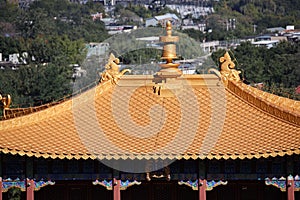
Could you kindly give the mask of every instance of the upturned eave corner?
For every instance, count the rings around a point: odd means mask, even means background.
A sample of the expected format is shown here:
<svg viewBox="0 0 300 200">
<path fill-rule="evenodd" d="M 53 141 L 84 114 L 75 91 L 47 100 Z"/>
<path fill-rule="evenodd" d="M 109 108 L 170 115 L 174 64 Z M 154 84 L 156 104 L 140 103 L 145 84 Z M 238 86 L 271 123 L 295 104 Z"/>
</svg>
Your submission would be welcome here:
<svg viewBox="0 0 300 200">
<path fill-rule="evenodd" d="M 278 96 L 261 90 L 248 85 L 242 82 L 229 81 L 226 87 L 228 91 L 247 102 L 249 104 L 253 105 L 258 108 L 266 112 L 275 117 L 277 117 L 285 121 L 300 126 L 300 101 L 298 101 Z"/>
<path fill-rule="evenodd" d="M 240 76 L 241 71 L 234 69 L 236 64 L 232 61 L 228 51 L 220 59 L 221 66 L 220 71 L 215 69 L 209 69 L 209 72 L 217 75 L 219 79 L 228 91 L 232 92 L 238 97 L 257 107 L 262 110 L 267 112 L 272 115 L 280 118 L 293 124 L 300 125 L 300 101 L 298 101 L 278 96 L 261 90 L 245 84 L 241 79 Z"/>
</svg>

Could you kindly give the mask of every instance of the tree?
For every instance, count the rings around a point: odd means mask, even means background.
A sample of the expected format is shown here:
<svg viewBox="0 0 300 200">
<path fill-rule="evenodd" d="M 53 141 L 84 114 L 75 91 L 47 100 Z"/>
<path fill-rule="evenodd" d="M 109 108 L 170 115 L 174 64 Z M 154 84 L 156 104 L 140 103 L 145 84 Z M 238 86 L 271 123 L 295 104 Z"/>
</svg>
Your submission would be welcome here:
<svg viewBox="0 0 300 200">
<path fill-rule="evenodd" d="M 44 1 L 34 1 L 28 10 L 24 11 L 19 15 L 18 20 L 17 26 L 22 36 L 21 37 L 34 39 L 42 35 L 49 35 L 53 36 L 60 35 L 68 35 L 71 40 L 78 40 L 83 38 L 85 42 L 100 42 L 104 40 L 109 36 L 105 28 L 104 23 L 98 20 L 94 21 L 91 16 L 91 12 L 98 8 L 100 12 L 104 9 L 100 6 L 94 6 L 94 7 L 89 4 L 87 5 L 75 4 L 65 0 L 61 1 L 57 0 L 54 1 L 50 0 L 46 0 Z"/>
<path fill-rule="evenodd" d="M 194 39 L 199 42 L 202 42 L 205 38 L 205 34 L 199 30 L 191 29 L 187 29 L 180 31 L 186 34 L 190 37 Z"/>
<path fill-rule="evenodd" d="M 16 28 L 15 24 L 16 18 L 15 16 L 17 16 L 19 12 L 18 5 L 18 4 L 13 2 L 2 0 L 0 0 L 0 36 L 6 36 L 6 37 L 10 36 L 14 36 L 18 33 L 16 33 Z"/>
<path fill-rule="evenodd" d="M 20 200 L 21 198 L 21 191 L 20 189 L 16 187 L 13 187 L 9 189 L 8 192 L 8 199 L 11 200 Z"/>
<path fill-rule="evenodd" d="M 281 42 L 278 46 L 268 49 L 264 47 L 256 47 L 249 42 L 245 42 L 247 43 L 243 43 L 231 52 L 232 58 L 236 64 L 236 68 L 242 71 L 241 75 L 244 82 L 251 84 L 263 82 L 264 84 L 264 90 L 275 94 L 287 97 L 296 99 L 300 99 L 300 96 L 295 94 L 295 88 L 300 85 L 300 74 L 299 61 L 298 57 L 300 56 L 300 44 L 298 43 Z M 218 58 L 224 54 L 224 50 L 221 50 L 213 53 L 212 57 L 219 66 Z"/>
</svg>

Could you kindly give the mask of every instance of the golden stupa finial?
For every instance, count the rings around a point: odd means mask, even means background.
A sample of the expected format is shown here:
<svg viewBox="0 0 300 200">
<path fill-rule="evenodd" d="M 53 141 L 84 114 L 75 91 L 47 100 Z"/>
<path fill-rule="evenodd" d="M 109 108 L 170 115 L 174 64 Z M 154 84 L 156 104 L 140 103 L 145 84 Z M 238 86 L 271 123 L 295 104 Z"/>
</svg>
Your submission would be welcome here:
<svg viewBox="0 0 300 200">
<path fill-rule="evenodd" d="M 179 41 L 179 37 L 177 36 L 172 36 L 172 25 L 170 21 L 167 21 L 166 26 L 166 36 L 162 36 L 160 37 L 160 41 L 164 43 L 163 49 L 163 53 L 161 58 L 162 60 L 166 60 L 166 63 L 160 64 L 161 68 L 162 68 L 158 73 L 159 76 L 173 76 L 177 77 L 181 75 L 182 74 L 180 70 L 178 69 L 179 63 L 173 63 L 173 60 L 178 58 L 176 54 L 176 47 L 175 42 L 177 42 Z"/>
<path fill-rule="evenodd" d="M 172 25 L 170 21 L 167 21 L 166 25 L 167 35 L 168 36 L 172 36 Z"/>
<path fill-rule="evenodd" d="M 166 61 L 165 63 L 161 64 L 160 63 L 161 70 L 157 72 L 154 80 L 155 84 L 153 86 L 153 92 L 158 95 L 162 97 L 174 97 L 174 92 L 180 92 L 182 88 L 182 82 L 180 81 L 179 80 L 182 74 L 182 70 L 178 69 L 179 63 L 174 63 L 173 60 L 178 58 L 176 54 L 176 47 L 175 42 L 176 42 L 180 41 L 178 36 L 173 36 L 172 33 L 172 25 L 170 21 L 167 21 L 166 26 L 166 35 L 164 36 L 160 36 L 160 42 L 164 43 L 163 48 L 162 56 L 161 59 Z"/>
</svg>

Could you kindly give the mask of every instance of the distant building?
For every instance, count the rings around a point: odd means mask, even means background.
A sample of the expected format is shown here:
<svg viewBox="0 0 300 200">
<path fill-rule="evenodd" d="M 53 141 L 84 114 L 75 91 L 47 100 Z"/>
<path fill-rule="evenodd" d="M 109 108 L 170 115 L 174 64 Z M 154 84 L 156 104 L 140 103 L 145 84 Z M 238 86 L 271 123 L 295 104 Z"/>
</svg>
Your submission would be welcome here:
<svg viewBox="0 0 300 200">
<path fill-rule="evenodd" d="M 194 5 L 192 4 L 197 4 L 196 1 L 192 3 L 192 1 L 190 4 L 186 4 L 182 2 L 179 5 L 173 1 L 172 0 L 171 4 L 167 4 L 166 6 L 171 9 L 176 11 L 181 14 L 181 18 L 185 18 L 187 16 L 192 16 L 192 18 L 197 19 L 198 19 L 201 17 L 206 16 L 215 12 L 212 6 L 207 5 L 202 1 L 200 5 L 198 0 L 198 5 Z"/>
<path fill-rule="evenodd" d="M 72 78 L 74 79 L 82 77 L 85 77 L 87 75 L 87 71 L 81 68 L 78 64 L 74 64 L 73 66 L 72 64 L 73 70 Z"/>
<path fill-rule="evenodd" d="M 287 41 L 287 37 L 285 36 L 281 36 L 273 35 L 275 36 L 267 35 L 261 35 L 263 36 L 259 36 L 255 37 L 255 40 L 251 42 L 253 45 L 258 46 L 264 46 L 268 48 L 271 48 L 276 46 L 279 42 L 283 41 Z"/>
<path fill-rule="evenodd" d="M 90 43 L 87 45 L 88 49 L 87 57 L 94 55 L 97 56 L 104 55 L 109 49 L 109 43 Z"/>
<path fill-rule="evenodd" d="M 273 28 L 269 28 L 265 29 L 269 32 L 274 33 L 279 33 L 285 30 L 283 27 L 271 27 Z"/>
<path fill-rule="evenodd" d="M 173 26 L 174 27 L 178 27 L 181 23 L 180 19 L 174 14 L 172 13 L 166 13 L 168 14 L 152 17 L 154 18 L 146 19 L 146 23 L 145 25 L 146 27 L 153 26 L 162 25 L 160 26 L 164 27 L 167 21 L 171 21 Z"/>
<path fill-rule="evenodd" d="M 115 22 L 117 21 L 113 18 L 102 18 L 101 21 L 104 22 L 105 26 L 109 25 L 117 23 Z"/>
<path fill-rule="evenodd" d="M 288 26 L 287 26 L 285 30 L 281 31 L 280 34 L 287 37 L 287 40 L 292 41 L 299 41 L 300 39 L 300 29 L 295 29 L 294 26 L 290 25 Z"/>
<path fill-rule="evenodd" d="M 259 47 L 260 46 L 264 46 L 268 48 L 268 49 L 276 46 L 279 42 L 279 40 L 272 40 L 274 41 L 268 40 L 261 40 L 263 41 L 258 41 L 252 42 L 252 44 Z"/>
</svg>

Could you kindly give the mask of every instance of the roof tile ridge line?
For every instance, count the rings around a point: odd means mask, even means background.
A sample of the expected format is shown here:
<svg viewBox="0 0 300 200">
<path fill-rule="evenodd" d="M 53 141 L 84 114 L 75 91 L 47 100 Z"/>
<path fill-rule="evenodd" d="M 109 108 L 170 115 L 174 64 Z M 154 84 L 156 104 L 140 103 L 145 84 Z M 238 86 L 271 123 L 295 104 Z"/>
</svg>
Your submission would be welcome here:
<svg viewBox="0 0 300 200">
<path fill-rule="evenodd" d="M 21 149 L 14 149 L 0 148 L 0 153 L 7 154 L 25 156 L 31 157 L 33 156 L 37 158 L 43 158 L 48 159 L 46 158 L 55 159 L 66 159 L 70 160 L 74 158 L 75 159 L 77 160 L 82 159 L 86 160 L 89 159 L 95 160 L 96 158 L 96 156 L 92 154 L 66 154 L 62 153 L 58 154 L 57 153 L 39 152 L 25 151 Z"/>
<path fill-rule="evenodd" d="M 19 154 L 17 155 L 23 156 L 25 155 L 29 157 L 44 158 L 57 159 L 66 159 L 70 160 L 74 158 L 75 160 L 83 159 L 85 160 L 90 159 L 94 160 L 95 158 L 99 159 L 100 158 L 92 154 L 65 154 L 47 153 L 35 152 L 27 151 L 12 149 L 10 150 L 6 148 L 1 148 L 0 151 L 1 152 L 5 154 L 10 154 L 14 155 Z M 299 149 L 295 149 L 295 150 L 282 151 L 266 153 L 244 154 L 237 155 L 235 154 L 231 155 L 227 154 L 221 155 L 217 154 L 217 155 L 208 154 L 207 156 L 201 158 L 201 155 L 197 155 L 198 158 L 203 159 L 224 159 L 226 160 L 231 159 L 233 160 L 240 159 L 242 160 L 246 158 L 249 159 L 255 158 L 258 159 L 262 157 L 266 158 L 271 157 L 291 155 L 295 154 L 298 155 L 300 154 L 300 150 Z M 192 156 L 190 155 L 183 155 L 182 159 L 192 158 Z M 105 156 L 101 158 L 103 159 L 108 158 Z M 143 158 L 147 158 L 144 155 Z M 115 158 L 113 157 L 113 159 L 117 159 Z"/>
<path fill-rule="evenodd" d="M 272 103 L 272 102 L 268 101 L 260 96 L 256 96 L 249 88 L 242 86 L 238 83 L 245 84 L 241 82 L 237 83 L 232 81 L 228 81 L 228 85 L 224 88 L 228 91 L 239 98 L 240 99 L 249 104 L 256 107 L 257 108 L 271 116 L 284 121 L 285 122 L 292 125 L 300 126 L 300 114 L 287 110 L 282 107 L 277 106 Z M 250 98 L 252 98 L 252 103 L 250 99 Z"/>
<path fill-rule="evenodd" d="M 65 106 L 67 103 L 72 105 L 73 98 L 70 98 L 60 103 L 44 109 L 22 115 L 23 116 L 18 116 L 6 119 L 7 120 L 0 120 L 0 130 L 4 128 L 5 129 L 11 129 L 17 127 L 21 124 L 25 124 L 23 123 L 29 124 L 34 123 L 37 121 L 41 121 L 50 116 L 45 117 L 41 117 L 40 113 L 49 111 L 49 113 L 51 108 L 53 112 L 51 116 L 55 115 L 61 112 L 68 110 L 68 107 Z M 106 81 L 108 82 L 98 84 L 94 87 L 90 88 L 90 89 L 85 91 L 79 95 L 75 96 L 74 98 L 79 98 L 81 97 L 88 92 L 91 92 L 92 89 L 95 89 L 95 96 L 100 95 L 105 91 L 106 91 L 113 86 L 112 82 L 110 81 Z M 63 109 L 59 109 L 59 107 L 61 108 Z"/>
<path fill-rule="evenodd" d="M 261 93 L 261 95 L 260 97 L 266 101 L 271 102 L 273 105 L 274 103 L 269 99 L 275 98 L 274 101 L 278 101 L 277 102 L 281 100 L 286 101 L 290 104 L 291 104 L 292 102 L 293 106 L 289 106 L 289 109 L 290 107 L 292 111 L 300 114 L 300 107 L 297 109 L 298 108 L 294 106 L 296 105 L 294 104 L 299 103 L 300 106 L 300 101 L 292 99 L 290 99 L 286 97 L 278 96 L 278 95 L 263 91 L 260 90 L 254 87 L 247 85 L 246 86 L 246 87 L 249 91 L 251 93 L 255 95 L 257 95 L 254 93 Z M 276 107 L 280 107 L 284 109 L 286 108 L 280 104 L 281 105 L 276 105 Z M 285 104 L 287 104 L 286 102 Z M 261 97 L 262 96 L 264 97 Z"/>
<path fill-rule="evenodd" d="M 298 109 L 294 107 L 288 107 L 292 109 L 285 109 L 285 107 L 281 105 L 278 105 L 270 100 L 270 97 L 274 97 L 277 99 L 274 101 L 279 101 L 277 100 L 282 99 L 286 101 L 297 103 L 299 101 L 291 99 L 266 92 L 260 90 L 251 86 L 245 84 L 241 82 L 240 84 L 235 84 L 240 87 L 246 88 L 249 94 L 257 98 L 270 104 L 278 109 L 283 111 L 287 113 L 292 113 L 293 115 L 300 116 L 300 109 Z M 259 93 L 260 93 L 260 95 L 256 94 Z"/>
<path fill-rule="evenodd" d="M 59 100 L 44 104 L 36 106 L 23 108 L 12 108 L 8 110 L 12 111 L 16 110 L 17 111 L 16 113 L 12 113 L 8 115 L 10 117 L 0 119 L 0 121 L 3 121 L 17 118 L 29 115 L 33 113 L 39 112 L 58 105 L 62 105 L 62 104 L 71 100 L 76 97 L 80 96 L 85 93 L 97 87 L 102 84 L 94 84 L 97 82 L 94 82 L 84 87 L 83 89 L 87 89 L 82 92 L 80 92 L 76 91 L 75 94 L 71 94 L 66 96 Z M 29 111 L 27 112 L 29 113 L 21 114 L 20 113 L 25 111 L 25 112 Z M 94 87 L 92 87 L 90 86 L 94 85 Z M 21 110 L 19 112 L 19 109 L 23 109 Z"/>
<path fill-rule="evenodd" d="M 88 89 L 83 92 L 71 97 L 70 98 L 61 100 L 62 101 L 53 102 L 53 105 L 49 106 L 48 104 L 44 104 L 39 106 L 33 107 L 23 108 L 26 109 L 31 110 L 31 111 L 22 115 L 13 116 L 6 119 L 4 119 L 0 120 L 0 130 L 1 128 L 1 123 L 4 122 L 9 123 L 6 121 L 15 121 L 14 124 L 19 123 L 26 119 L 26 118 L 30 116 L 32 122 L 32 119 L 36 118 L 40 118 L 40 116 L 37 117 L 33 114 L 41 113 L 39 112 L 44 112 L 49 109 L 52 108 L 64 107 L 64 104 L 70 103 L 74 98 L 78 98 L 89 92 L 93 89 L 98 90 L 99 86 L 105 86 L 105 88 L 107 88 L 107 86 L 106 85 L 110 83 L 110 85 L 112 85 L 111 82 L 108 81 L 108 82 L 95 85 L 95 87 L 92 87 Z M 107 89 L 103 89 L 102 89 L 100 93 L 101 93 Z M 46 108 L 39 109 L 41 106 L 43 106 Z M 12 115 L 19 114 L 17 113 L 13 113 L 15 114 L 10 114 Z M 32 110 L 36 108 L 38 110 Z M 56 110 L 53 111 L 57 111 L 57 108 Z M 57 114 L 57 112 L 54 113 Z"/>
<path fill-rule="evenodd" d="M 270 100 L 270 98 L 277 98 L 273 101 L 277 101 L 281 99 L 286 101 L 293 102 L 294 102 L 294 104 L 298 102 L 300 103 L 299 101 L 280 96 L 264 91 L 258 89 L 249 85 L 247 85 L 241 82 L 240 84 L 236 84 L 239 86 L 244 88 L 248 90 L 249 91 L 247 92 L 252 94 L 252 96 L 256 96 L 271 104 L 272 104 L 276 107 L 281 108 L 284 110 L 286 110 L 284 106 L 280 105 L 276 105 L 275 103 Z M 289 108 L 291 108 L 292 112 L 296 112 L 294 113 L 298 114 L 298 111 L 300 115 L 300 108 L 298 109 L 294 107 L 290 107 L 290 105 Z M 259 95 L 256 93 L 260 93 Z"/>
<path fill-rule="evenodd" d="M 224 159 L 226 160 L 231 159 L 233 160 L 240 159 L 242 160 L 247 158 L 248 159 L 253 159 L 266 158 L 280 156 L 282 157 L 288 155 L 294 155 L 292 154 L 300 155 L 300 150 L 298 149 L 294 149 L 296 150 L 289 150 L 283 151 L 283 150 L 275 152 L 276 151 L 274 151 L 267 153 L 259 153 L 261 152 L 242 154 L 227 154 L 219 155 L 221 154 L 212 155 L 214 154 L 209 154 L 202 159 L 206 159 L 205 158 L 212 160 L 210 159 L 218 159 L 216 160 Z M 201 160 L 200 156 L 199 157 Z"/>
<path fill-rule="evenodd" d="M 68 101 L 68 99 L 64 99 L 62 100 L 53 102 L 44 104 L 37 106 L 22 108 L 13 108 L 9 109 L 10 113 L 5 115 L 9 116 L 5 118 L 2 118 L 0 121 L 3 121 L 20 117 L 24 116 L 41 111 L 54 106 L 62 103 Z M 23 113 L 26 112 L 28 113 Z"/>
</svg>

